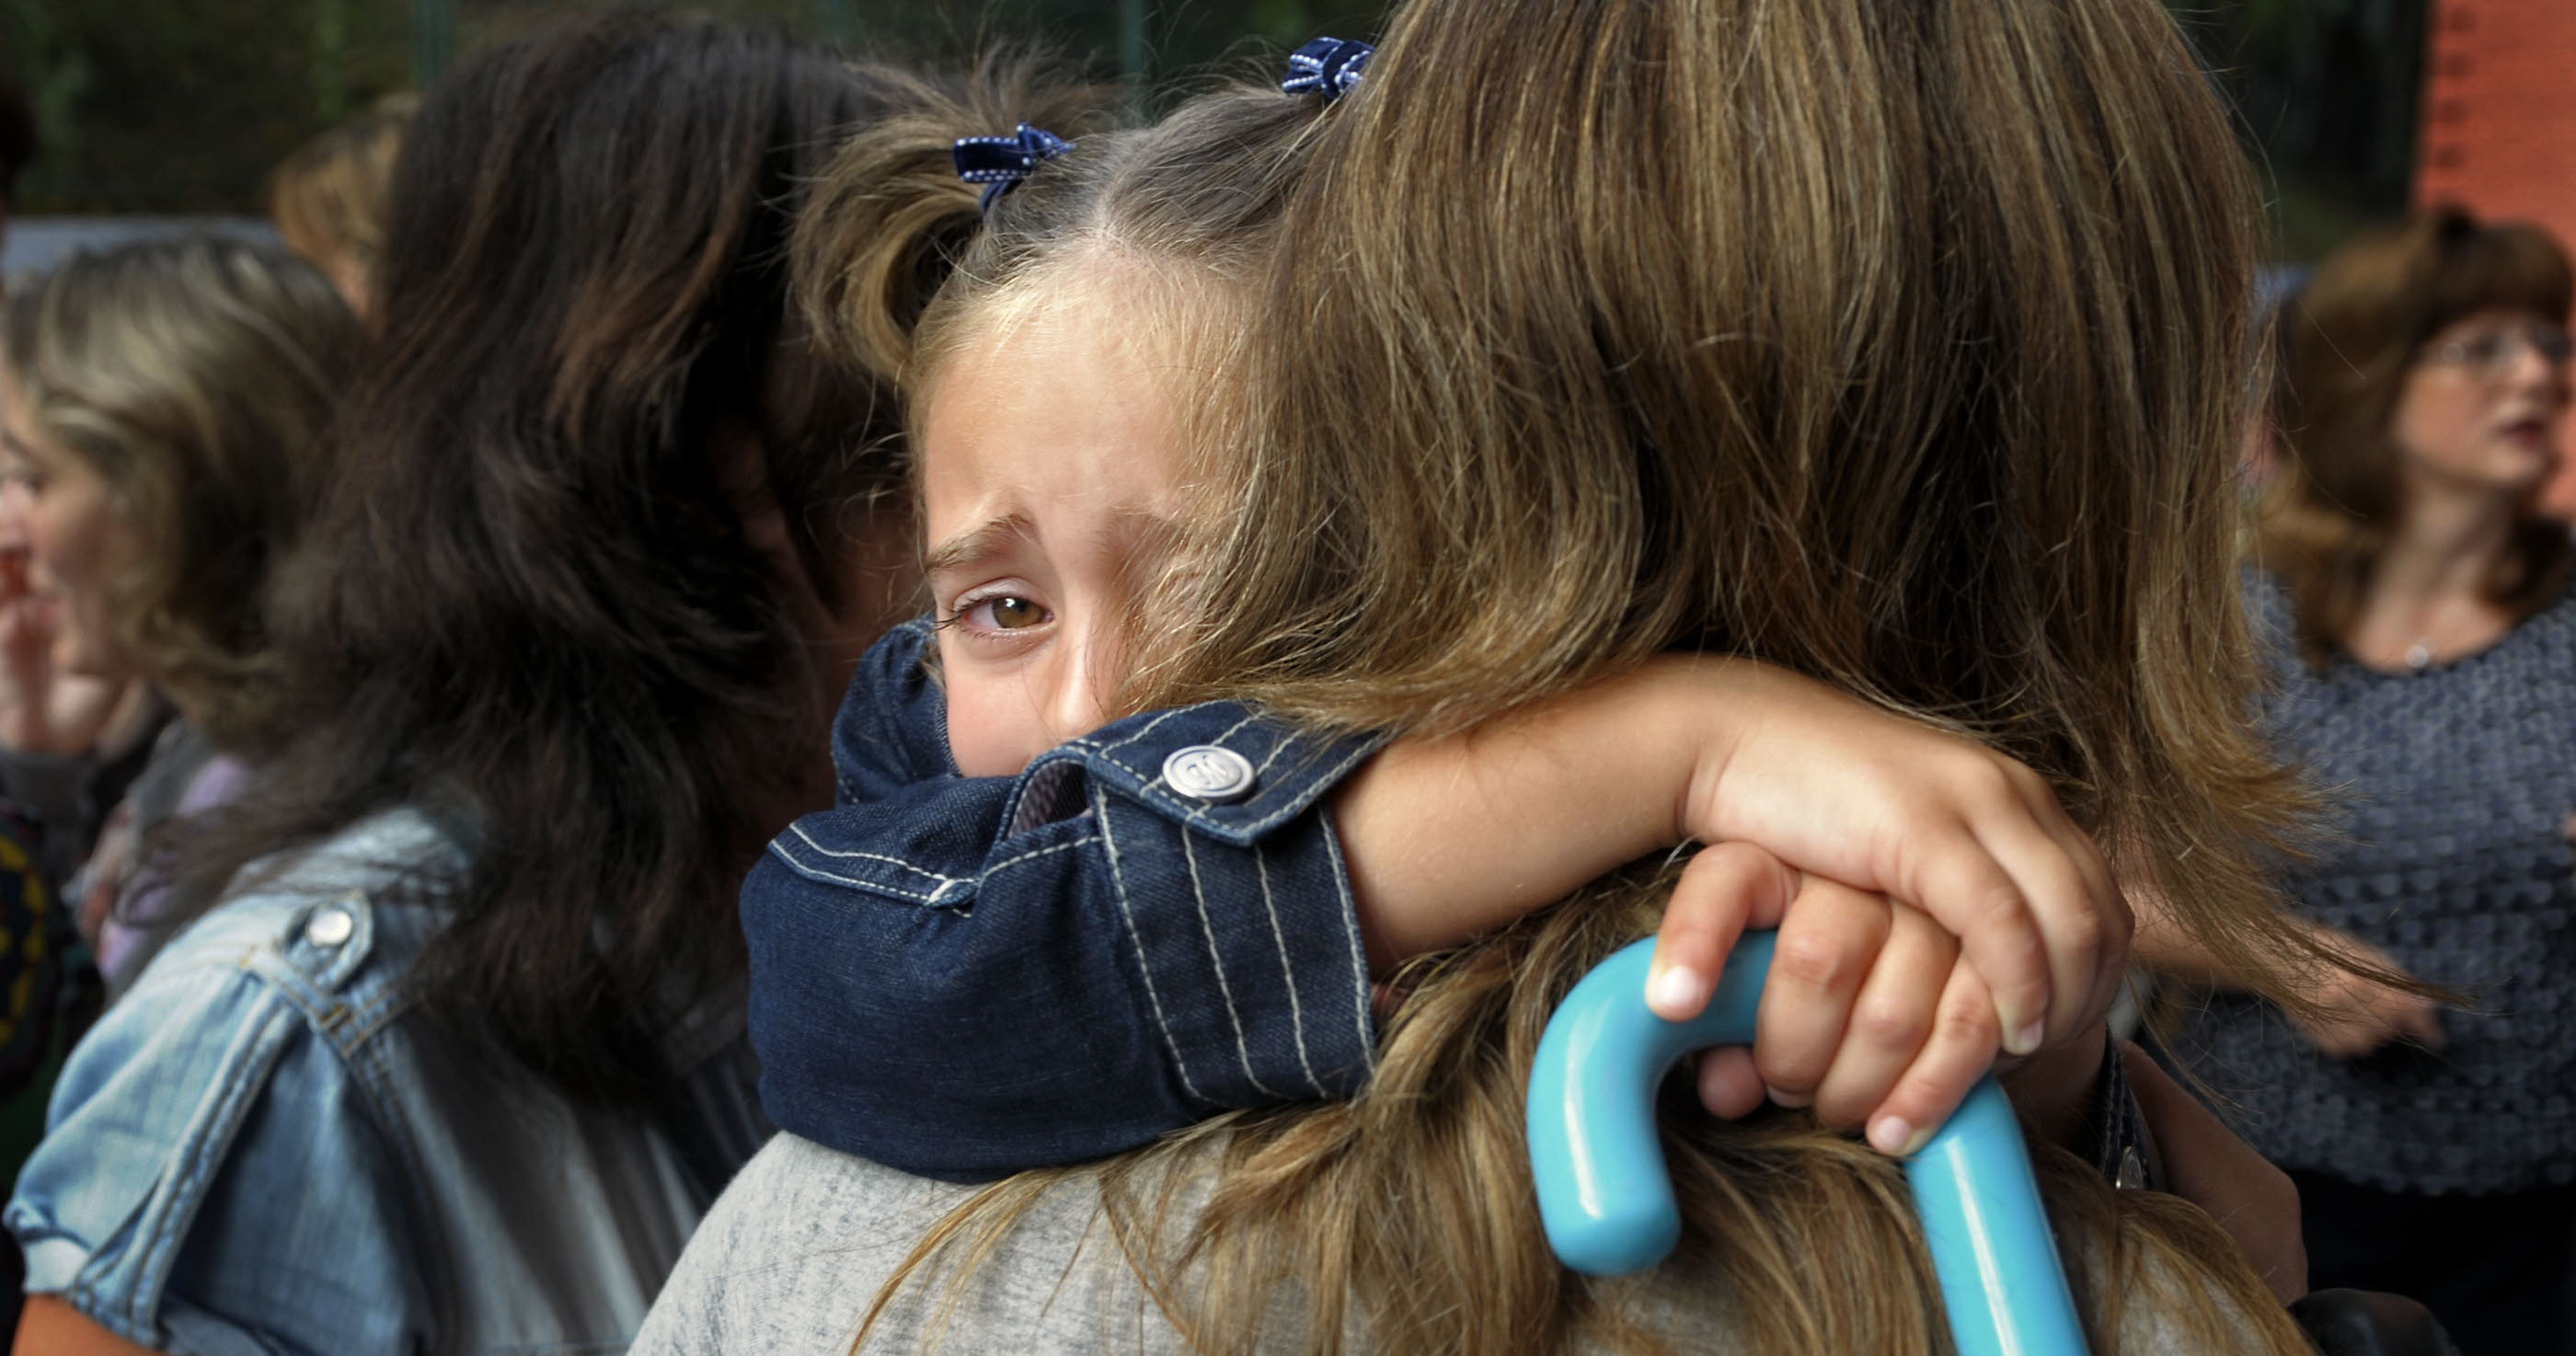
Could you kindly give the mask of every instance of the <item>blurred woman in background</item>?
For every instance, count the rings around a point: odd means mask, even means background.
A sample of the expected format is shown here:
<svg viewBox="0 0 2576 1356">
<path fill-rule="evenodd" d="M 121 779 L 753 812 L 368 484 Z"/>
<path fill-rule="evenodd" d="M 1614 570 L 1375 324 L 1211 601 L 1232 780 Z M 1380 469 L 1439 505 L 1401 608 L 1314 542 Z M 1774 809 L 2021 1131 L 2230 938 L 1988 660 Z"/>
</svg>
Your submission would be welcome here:
<svg viewBox="0 0 2576 1356">
<path fill-rule="evenodd" d="M 275 169 L 266 188 L 269 213 L 287 246 L 319 267 L 358 315 L 373 320 L 375 275 L 382 252 L 389 205 L 389 188 L 402 137 L 419 103 L 415 95 L 395 94 L 380 100 L 369 112 L 309 139 Z"/>
<path fill-rule="evenodd" d="M 233 757 L 263 739 L 276 713 L 278 665 L 260 615 L 270 564 L 294 543 L 325 478 L 327 426 L 361 344 L 352 315 L 313 269 L 281 250 L 203 238 L 137 244 L 74 258 L 10 299 L 0 360 L 0 512 L 28 552 L 24 587 L 50 618 L 48 667 L 64 677 L 150 689 L 174 710 L 77 884 L 82 923 L 112 992 L 128 984 L 144 958 L 134 917 L 152 889 L 138 859 L 160 823 L 225 799 L 242 770 Z"/>
<path fill-rule="evenodd" d="M 2555 465 L 2568 394 L 2570 263 L 2539 230 L 2442 210 L 2363 236 L 2326 261 L 2283 315 L 2276 465 L 2251 595 L 2279 677 L 2263 715 L 2278 752 L 2329 797 L 2330 822 L 2284 880 L 2320 940 L 2342 955 L 2467 996 L 2469 1007 L 2446 1010 L 2420 994 L 2339 971 L 2319 978 L 2312 1011 L 2291 1013 L 2235 991 L 2204 955 L 2142 916 L 2141 959 L 2220 990 L 2184 1020 L 2177 1052 L 2244 1112 L 2243 1133 L 2300 1183 L 2312 1284 L 2398 1291 L 2426 1301 L 2468 1353 L 2559 1351 L 2576 1200 L 2576 890 L 2567 833 L 2576 802 L 2576 616 L 2567 528 L 2534 514 L 2534 496 Z"/>
<path fill-rule="evenodd" d="M 631 14 L 558 25 L 467 62 L 424 98 L 395 169 L 376 356 L 352 388 L 320 517 L 277 588 L 273 634 L 289 685 L 278 739 L 229 820 L 195 846 L 173 901 L 186 926 L 76 1052 L 7 1221 L 28 1254 L 31 1297 L 18 1351 L 236 1350 L 383 1353 L 622 1349 L 704 1208 L 763 1137 L 742 1028 L 737 885 L 754 854 L 794 815 L 830 802 L 827 719 L 857 657 L 908 600 L 910 535 L 874 507 L 893 477 L 894 404 L 870 380 L 828 373 L 789 313 L 781 247 L 802 191 L 845 128 L 905 106 L 921 85 L 762 33 Z"/>
</svg>

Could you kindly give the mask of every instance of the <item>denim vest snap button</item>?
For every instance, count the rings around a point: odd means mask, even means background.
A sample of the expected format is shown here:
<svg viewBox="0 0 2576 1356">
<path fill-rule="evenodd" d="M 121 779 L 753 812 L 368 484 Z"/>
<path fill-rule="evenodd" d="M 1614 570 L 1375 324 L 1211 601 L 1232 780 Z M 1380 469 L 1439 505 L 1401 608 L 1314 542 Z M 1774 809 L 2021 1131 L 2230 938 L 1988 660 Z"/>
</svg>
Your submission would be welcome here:
<svg viewBox="0 0 2576 1356">
<path fill-rule="evenodd" d="M 335 948 L 346 943 L 355 932 L 355 919 L 344 907 L 332 906 L 319 910 L 308 920 L 305 930 L 306 939 L 316 947 Z"/>
<path fill-rule="evenodd" d="M 1257 780 L 1254 768 L 1245 757 L 1229 749 L 1211 745 L 1193 745 L 1173 751 L 1162 764 L 1163 778 L 1174 790 L 1200 800 L 1222 803 L 1239 799 L 1251 793 Z"/>
</svg>

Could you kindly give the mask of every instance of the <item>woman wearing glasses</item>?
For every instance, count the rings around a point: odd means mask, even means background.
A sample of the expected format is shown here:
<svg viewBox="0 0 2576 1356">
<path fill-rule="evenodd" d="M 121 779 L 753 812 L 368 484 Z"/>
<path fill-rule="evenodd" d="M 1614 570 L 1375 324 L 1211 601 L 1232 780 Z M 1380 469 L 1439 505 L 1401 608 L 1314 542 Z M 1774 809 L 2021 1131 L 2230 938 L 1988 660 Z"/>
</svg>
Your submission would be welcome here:
<svg viewBox="0 0 2576 1356">
<path fill-rule="evenodd" d="M 2442 209 L 2362 237 L 2325 262 L 2283 316 L 2272 484 L 2249 590 L 2278 672 L 2261 714 L 2284 760 L 2305 770 L 2330 807 L 2306 857 L 2284 868 L 2288 892 L 2337 948 L 2468 1000 L 2463 1007 L 2340 974 L 2320 979 L 2312 1011 L 2289 1013 L 2241 994 L 2143 918 L 2140 956 L 2218 990 L 2183 1021 L 2182 1056 L 2241 1110 L 2243 1132 L 2300 1184 L 2312 1285 L 2391 1289 L 2426 1301 L 2468 1353 L 2556 1351 L 2576 1198 L 2576 884 L 2567 832 L 2576 803 L 2576 557 L 2565 525 L 2535 516 L 2534 496 L 2555 465 L 2568 392 L 2570 263 L 2543 232 Z"/>
</svg>

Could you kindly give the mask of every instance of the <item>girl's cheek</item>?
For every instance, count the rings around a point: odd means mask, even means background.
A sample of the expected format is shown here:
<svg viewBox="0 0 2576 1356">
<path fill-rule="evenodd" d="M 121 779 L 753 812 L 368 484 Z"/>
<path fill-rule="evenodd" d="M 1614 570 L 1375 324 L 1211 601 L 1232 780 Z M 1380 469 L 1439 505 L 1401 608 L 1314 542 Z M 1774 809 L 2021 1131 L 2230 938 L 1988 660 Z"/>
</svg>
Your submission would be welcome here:
<svg viewBox="0 0 2576 1356">
<path fill-rule="evenodd" d="M 1045 746 L 1042 715 L 1023 684 L 977 673 L 971 666 L 949 664 L 945 677 L 948 732 L 952 755 L 962 776 L 1015 776 Z"/>
</svg>

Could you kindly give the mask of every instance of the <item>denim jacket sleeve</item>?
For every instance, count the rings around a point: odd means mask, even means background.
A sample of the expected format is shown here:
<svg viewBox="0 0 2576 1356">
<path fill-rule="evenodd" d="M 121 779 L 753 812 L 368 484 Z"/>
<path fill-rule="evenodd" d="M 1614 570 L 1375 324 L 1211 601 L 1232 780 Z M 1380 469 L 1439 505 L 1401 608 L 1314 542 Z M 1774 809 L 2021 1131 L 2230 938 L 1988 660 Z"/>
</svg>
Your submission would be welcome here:
<svg viewBox="0 0 2576 1356">
<path fill-rule="evenodd" d="M 781 1129 L 906 1171 L 958 1181 L 1115 1154 L 1227 1109 L 1348 1094 L 1366 1082 L 1374 1061 L 1368 978 L 1345 867 L 1322 798 L 1376 746 L 1369 739 L 1322 740 L 1221 702 L 1132 717 L 1047 753 L 1015 778 L 962 778 L 947 757 L 936 689 L 921 669 L 929 631 L 918 621 L 888 637 L 864 664 L 834 733 L 844 804 L 791 825 L 750 875 L 742 899 L 753 972 L 750 1027 L 762 1064 L 762 1105 Z M 1212 748 L 1251 780 L 1233 799 L 1206 799 L 1174 785 L 1164 768 L 1175 753 Z"/>
<path fill-rule="evenodd" d="M 170 948 L 74 1049 L 56 1086 L 46 1137 L 23 1169 L 5 1218 L 25 1254 L 29 1292 L 57 1295 L 117 1336 L 157 1349 L 217 1356 L 410 1351 L 420 1344 L 426 1305 L 417 1260 L 399 1254 L 400 1169 L 361 1103 L 363 1094 L 316 1020 L 334 1008 L 335 985 L 366 953 L 363 935 L 324 946 L 305 934 L 314 907 L 283 904 L 211 916 Z M 255 1269 L 227 1259 L 261 1257 Z"/>
</svg>

